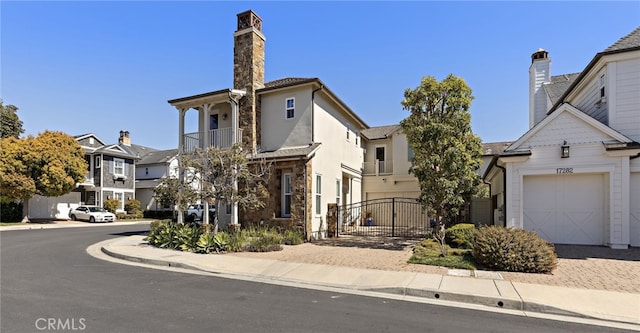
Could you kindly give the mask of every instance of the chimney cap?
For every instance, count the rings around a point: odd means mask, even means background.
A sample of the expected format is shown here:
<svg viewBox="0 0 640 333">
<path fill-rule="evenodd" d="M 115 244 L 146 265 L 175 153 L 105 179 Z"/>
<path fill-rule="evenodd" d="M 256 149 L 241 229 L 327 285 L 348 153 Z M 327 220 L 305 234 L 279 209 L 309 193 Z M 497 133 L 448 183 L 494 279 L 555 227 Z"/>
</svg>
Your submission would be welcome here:
<svg viewBox="0 0 640 333">
<path fill-rule="evenodd" d="M 261 32 L 262 30 L 262 19 L 256 13 L 251 10 L 247 10 L 247 11 L 237 14 L 237 31 L 243 30 L 251 27 Z"/>
<path fill-rule="evenodd" d="M 538 50 L 534 52 L 531 56 L 532 62 L 542 59 L 547 59 L 548 57 L 548 51 L 545 50 L 541 48 L 538 49 Z"/>
</svg>

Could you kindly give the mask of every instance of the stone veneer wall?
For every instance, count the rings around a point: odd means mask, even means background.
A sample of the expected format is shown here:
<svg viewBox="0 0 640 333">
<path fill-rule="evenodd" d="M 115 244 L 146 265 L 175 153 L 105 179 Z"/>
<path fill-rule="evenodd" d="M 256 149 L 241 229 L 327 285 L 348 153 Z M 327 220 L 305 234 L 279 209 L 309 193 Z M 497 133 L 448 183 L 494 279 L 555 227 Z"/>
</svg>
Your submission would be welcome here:
<svg viewBox="0 0 640 333">
<path fill-rule="evenodd" d="M 297 160 L 291 161 L 276 162 L 272 165 L 273 169 L 273 173 L 268 181 L 267 188 L 269 197 L 265 199 L 265 206 L 259 209 L 240 211 L 240 223 L 245 226 L 252 225 L 258 225 L 261 219 L 265 225 L 284 227 L 295 227 L 307 232 L 306 237 L 308 241 L 312 234 L 311 226 L 312 190 L 312 173 L 310 160 Z M 282 176 L 283 172 L 290 172 L 292 176 L 292 192 L 291 213 L 291 217 L 282 217 L 281 210 Z M 307 198 L 305 209 L 305 197 Z"/>
<path fill-rule="evenodd" d="M 246 89 L 246 95 L 239 102 L 239 126 L 243 131 L 242 143 L 251 151 L 255 151 L 260 141 L 260 110 L 257 103 L 256 89 L 264 88 L 264 62 L 265 40 L 263 35 L 252 26 L 251 28 L 236 32 L 234 39 L 234 89 Z"/>
</svg>

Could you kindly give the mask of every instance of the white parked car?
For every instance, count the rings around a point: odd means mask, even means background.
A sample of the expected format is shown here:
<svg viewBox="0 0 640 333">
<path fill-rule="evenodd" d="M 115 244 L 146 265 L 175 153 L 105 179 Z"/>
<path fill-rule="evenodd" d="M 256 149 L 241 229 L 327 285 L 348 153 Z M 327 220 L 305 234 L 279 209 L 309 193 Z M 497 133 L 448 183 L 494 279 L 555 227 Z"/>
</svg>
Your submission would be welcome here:
<svg viewBox="0 0 640 333">
<path fill-rule="evenodd" d="M 68 216 L 73 220 L 85 220 L 91 222 L 113 222 L 116 218 L 114 214 L 108 211 L 101 207 L 97 206 L 91 206 L 83 205 L 71 210 Z"/>
<path fill-rule="evenodd" d="M 204 209 L 204 205 L 202 204 L 196 204 L 194 205 L 190 205 L 187 210 L 185 215 L 191 218 L 195 221 L 201 221 Z M 211 214 L 215 213 L 216 210 L 215 205 L 210 204 L 209 206 L 209 210 Z"/>
</svg>

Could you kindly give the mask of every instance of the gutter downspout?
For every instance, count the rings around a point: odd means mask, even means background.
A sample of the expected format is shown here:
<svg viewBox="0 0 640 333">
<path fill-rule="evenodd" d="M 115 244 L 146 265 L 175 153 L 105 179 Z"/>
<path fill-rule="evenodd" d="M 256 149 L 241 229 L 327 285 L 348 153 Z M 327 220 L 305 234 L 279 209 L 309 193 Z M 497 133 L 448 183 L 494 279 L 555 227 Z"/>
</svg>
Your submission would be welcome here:
<svg viewBox="0 0 640 333">
<path fill-rule="evenodd" d="M 320 90 L 324 89 L 324 85 L 321 84 L 319 88 L 313 90 L 311 96 L 311 143 L 315 143 L 315 134 L 314 117 L 315 119 L 314 108 L 315 103 L 314 101 L 315 97 L 315 93 Z"/>
<path fill-rule="evenodd" d="M 498 165 L 497 160 L 495 166 L 503 171 L 503 185 L 504 189 L 503 194 L 503 206 L 504 214 L 503 227 L 506 227 L 507 209 L 506 201 L 507 195 L 507 185 L 506 172 L 506 168 L 502 167 L 503 166 Z"/>
</svg>

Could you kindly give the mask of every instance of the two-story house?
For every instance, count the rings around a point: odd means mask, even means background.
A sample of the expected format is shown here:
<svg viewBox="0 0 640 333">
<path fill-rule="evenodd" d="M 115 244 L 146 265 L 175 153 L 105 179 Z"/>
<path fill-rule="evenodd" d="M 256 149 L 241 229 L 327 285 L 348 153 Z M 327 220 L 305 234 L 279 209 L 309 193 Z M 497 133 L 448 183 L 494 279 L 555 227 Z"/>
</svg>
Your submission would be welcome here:
<svg viewBox="0 0 640 333">
<path fill-rule="evenodd" d="M 626 248 L 630 246 L 640 246 L 640 157 L 640 54 L 640 27 L 594 56 L 581 73 L 551 76 L 551 60 L 547 51 L 540 49 L 532 54 L 529 72 L 529 108 L 530 130 L 492 160 L 484 178 L 491 183 L 491 192 L 497 203 L 495 210 L 495 223 L 534 231 L 552 243 L 607 245 L 613 248 Z"/>
<path fill-rule="evenodd" d="M 140 202 L 140 206 L 143 211 L 150 210 L 174 210 L 170 204 L 158 202 L 154 197 L 154 189 L 166 178 L 178 178 L 178 149 L 162 150 L 155 150 L 149 149 L 146 153 L 140 157 L 140 159 L 136 164 L 135 178 L 136 180 L 135 187 L 136 199 Z"/>
<path fill-rule="evenodd" d="M 297 225 L 304 229 L 308 239 L 322 237 L 326 232 L 327 204 L 338 202 L 361 202 L 363 148 L 360 132 L 369 126 L 318 78 L 286 78 L 268 82 L 264 81 L 264 63 L 265 37 L 262 32 L 262 19 L 251 10 L 237 14 L 237 29 L 234 34 L 234 82 L 231 88 L 175 99 L 167 101 L 179 111 L 179 154 L 188 154 L 196 148 L 219 147 L 225 148 L 235 143 L 242 143 L 252 160 L 266 159 L 272 163 L 272 173 L 267 184 L 269 195 L 262 210 L 242 211 L 242 217 L 238 219 L 238 208 L 230 206 L 223 210 L 221 203 L 217 203 L 221 224 L 243 221 Z M 198 113 L 198 132 L 185 133 L 185 113 L 194 110 Z"/>
<path fill-rule="evenodd" d="M 124 205 L 127 200 L 135 198 L 135 165 L 139 151 L 131 143 L 129 131 L 120 131 L 119 139 L 117 144 L 107 144 L 93 133 L 74 136 L 85 152 L 85 158 L 88 168 L 85 180 L 77 185 L 75 190 L 65 195 L 58 197 L 46 197 L 37 195 L 29 201 L 29 217 L 33 219 L 67 219 L 70 208 L 75 207 L 81 204 L 102 206 L 105 200 L 112 199 L 117 199 L 121 202 L 118 211 L 124 212 Z"/>
</svg>

